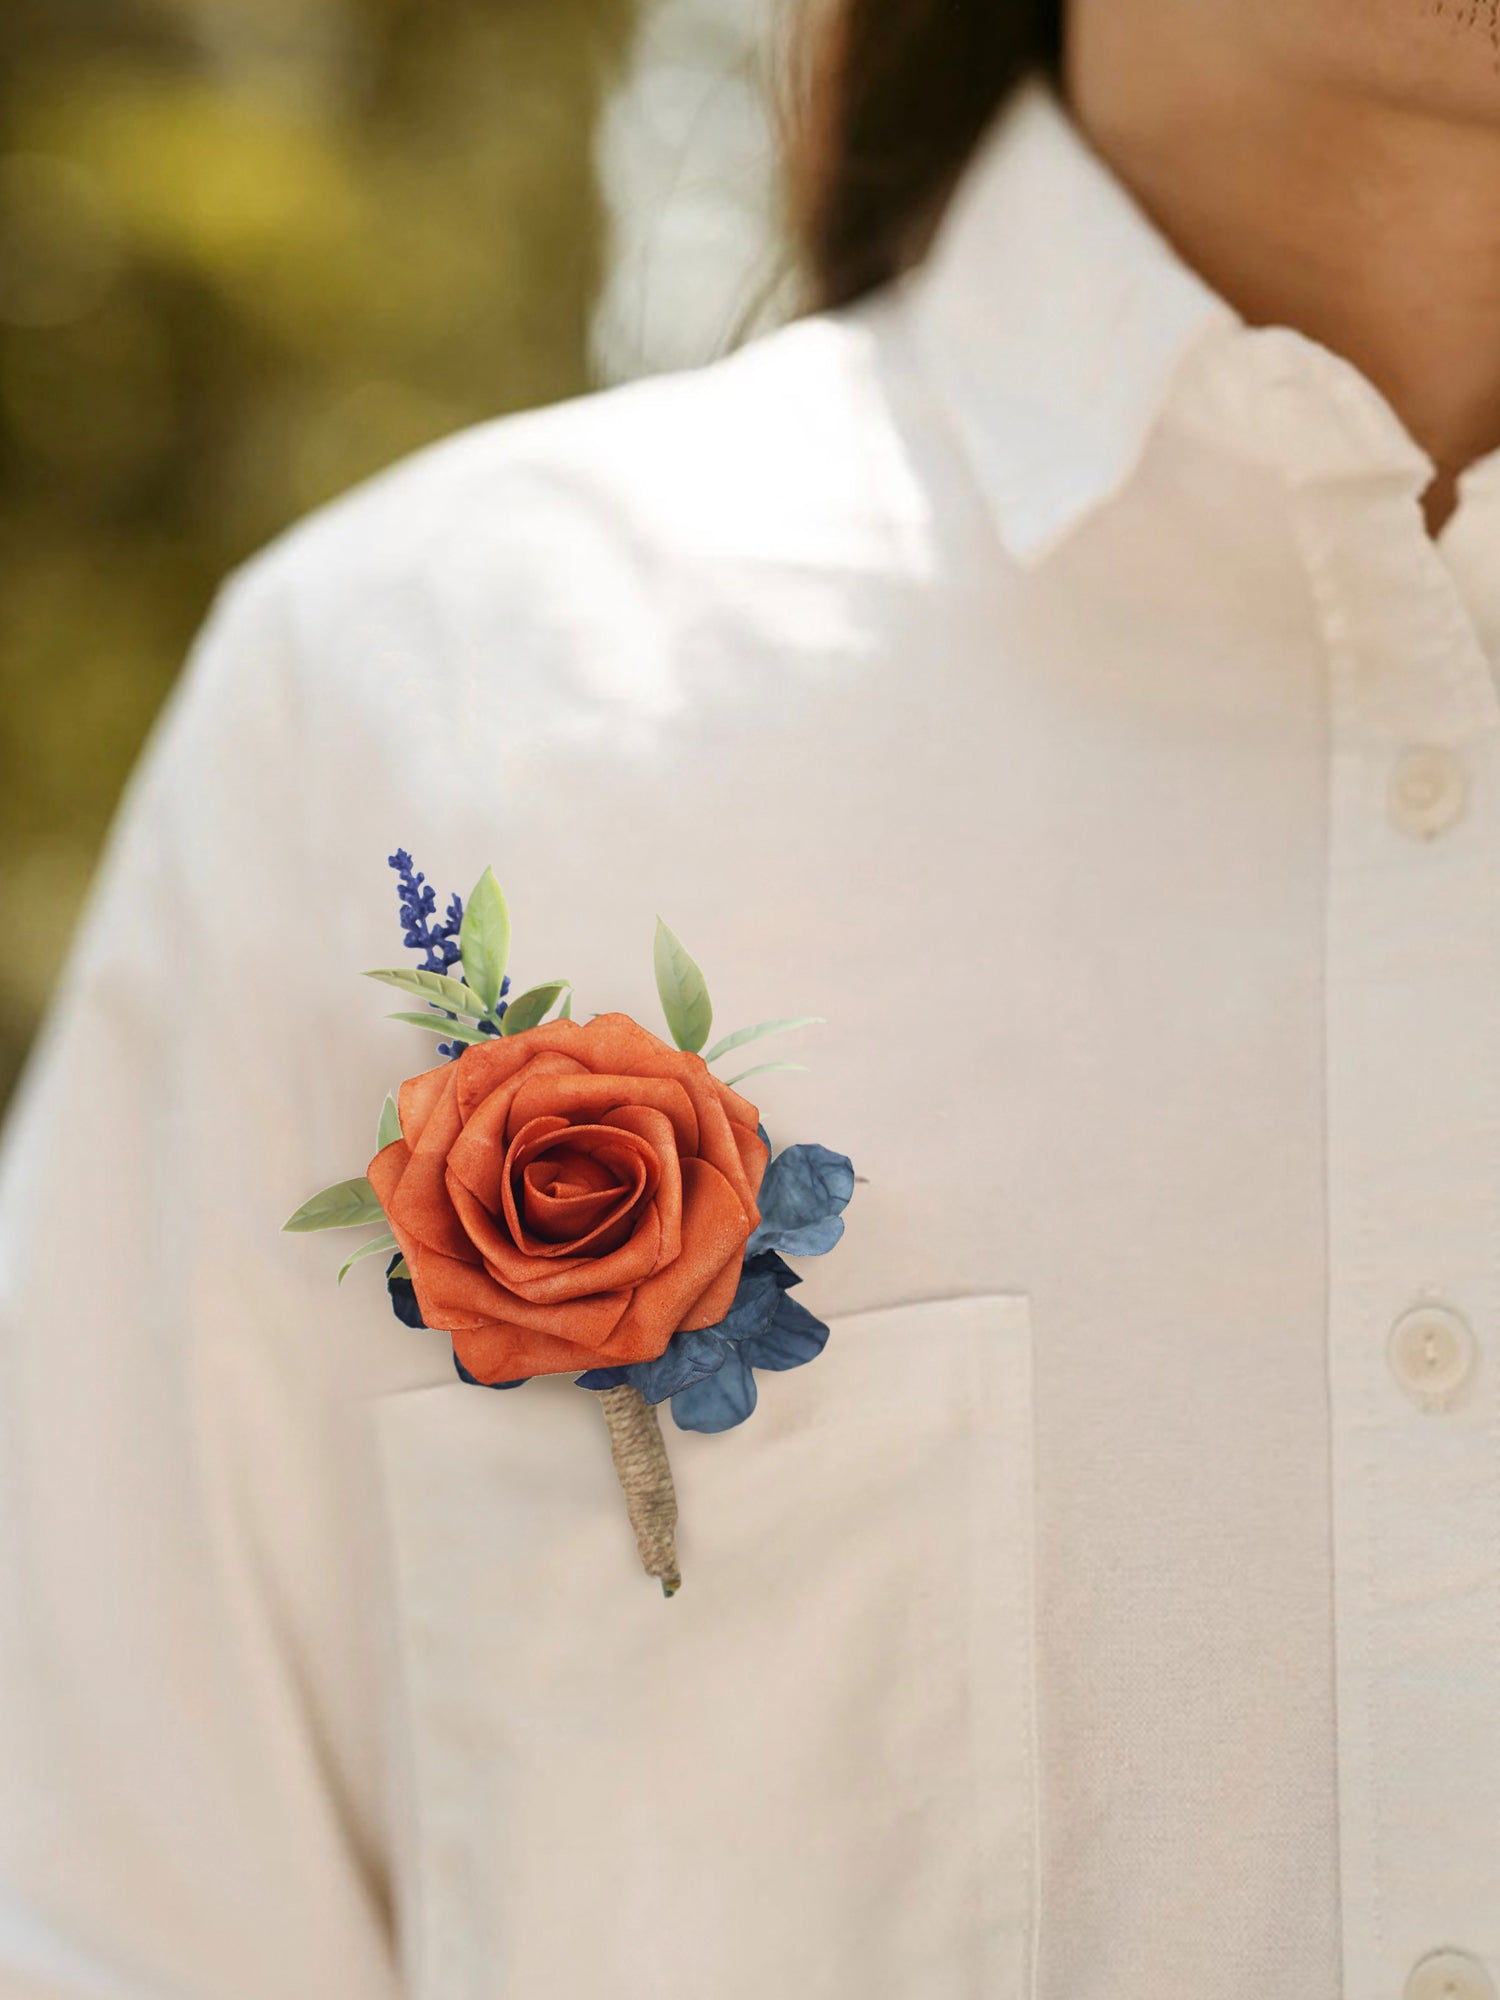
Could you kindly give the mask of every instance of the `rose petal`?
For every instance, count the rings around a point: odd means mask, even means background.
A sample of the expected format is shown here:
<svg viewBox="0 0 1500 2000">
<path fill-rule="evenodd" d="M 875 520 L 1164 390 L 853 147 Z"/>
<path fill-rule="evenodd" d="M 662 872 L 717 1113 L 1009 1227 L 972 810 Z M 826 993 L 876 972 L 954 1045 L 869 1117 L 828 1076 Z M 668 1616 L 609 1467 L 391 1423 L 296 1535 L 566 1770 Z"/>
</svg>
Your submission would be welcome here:
<svg viewBox="0 0 1500 2000">
<path fill-rule="evenodd" d="M 758 1197 L 770 1156 L 770 1150 L 754 1127 L 749 1128 L 731 1119 L 731 1133 L 742 1160 L 752 1197 L 757 1200 L 757 1212 L 752 1222 L 752 1228 L 759 1225 Z"/>
<path fill-rule="evenodd" d="M 403 1230 L 412 1240 L 457 1258 L 478 1262 L 478 1252 L 472 1247 L 455 1211 L 446 1186 L 446 1158 L 460 1130 L 455 1081 L 450 1073 L 420 1122 L 420 1134 L 410 1145 L 409 1160 L 385 1203 L 387 1217 L 399 1240 Z"/>
<path fill-rule="evenodd" d="M 688 1080 L 687 1086 L 698 1110 L 700 1133 L 699 1157 L 717 1169 L 729 1183 L 740 1199 L 750 1227 L 754 1227 L 759 1219 L 745 1166 L 726 1110 L 720 1096 L 723 1086 L 705 1069 L 702 1079 Z"/>
<path fill-rule="evenodd" d="M 650 1203 L 636 1210 L 630 1219 L 631 1235 L 623 1244 L 594 1257 L 532 1257 L 519 1252 L 501 1231 L 484 1253 L 485 1270 L 515 1296 L 548 1305 L 587 1300 L 599 1288 L 614 1289 L 639 1283 L 658 1267 L 660 1244 L 660 1224 L 657 1208 Z M 465 1213 L 465 1221 L 478 1239 L 481 1227 Z M 456 1187 L 455 1199 L 468 1203 L 474 1198 Z"/>
<path fill-rule="evenodd" d="M 567 1075 L 547 1074 L 541 1070 L 541 1056 L 520 1080 L 511 1107 L 511 1135 L 531 1116 L 555 1112 L 581 1124 L 607 1122 L 607 1115 L 621 1108 L 645 1107 L 664 1117 L 669 1125 L 673 1148 L 688 1156 L 698 1151 L 697 1117 L 691 1100 L 681 1084 L 671 1077 L 588 1073 L 573 1063 Z M 554 1055 L 550 1060 L 556 1063 L 565 1059 Z"/>
<path fill-rule="evenodd" d="M 599 1289 L 583 1299 L 555 1303 L 526 1300 L 492 1277 L 486 1270 L 419 1247 L 411 1279 L 427 1325 L 446 1332 L 471 1331 L 497 1320 L 593 1346 L 606 1339 L 630 1303 L 630 1291 L 624 1288 Z"/>
<path fill-rule="evenodd" d="M 406 1080 L 398 1090 L 398 1109 L 403 1135 L 409 1145 L 415 1145 L 435 1105 L 442 1096 L 449 1079 L 451 1065 L 445 1062 Z"/>
<path fill-rule="evenodd" d="M 381 1149 L 368 1164 L 366 1174 L 383 1208 L 387 1209 L 410 1160 L 410 1146 L 402 1139 L 397 1139 Z"/>
<path fill-rule="evenodd" d="M 585 1280 L 574 1290 L 581 1296 L 594 1287 L 587 1274 L 597 1259 L 567 1256 L 564 1246 L 546 1246 L 543 1254 L 533 1255 L 518 1251 L 503 1219 L 494 1217 L 455 1177 L 449 1184 L 450 1197 L 470 1243 L 495 1281 L 514 1289 L 522 1297 L 532 1280 L 577 1269 L 585 1271 Z"/>
<path fill-rule="evenodd" d="M 466 1123 L 449 1156 L 449 1167 L 492 1214 L 499 1214 L 502 1207 L 506 1153 L 509 1145 L 508 1122 L 512 1105 L 518 1093 L 538 1074 L 584 1075 L 574 1060 L 561 1054 L 542 1052 L 523 1065 L 464 1113 L 465 1086 L 459 1082 L 459 1104 Z"/>
<path fill-rule="evenodd" d="M 602 1122 L 635 1132 L 652 1146 L 657 1158 L 661 1176 L 655 1199 L 661 1225 L 659 1264 L 671 1261 L 680 1253 L 682 1191 L 679 1157 L 674 1143 L 675 1131 L 661 1113 L 643 1105 L 626 1105 L 606 1115 Z"/>
<path fill-rule="evenodd" d="M 601 1358 L 614 1362 L 656 1358 L 726 1268 L 733 1268 L 736 1284 L 750 1227 L 737 1192 L 717 1170 L 699 1159 L 681 1162 L 683 1189 L 682 1246 L 680 1257 L 637 1285 L 629 1306 L 601 1350 Z"/>
<path fill-rule="evenodd" d="M 454 1353 L 467 1371 L 479 1382 L 487 1385 L 523 1377 L 584 1371 L 595 1363 L 593 1350 L 576 1342 L 502 1322 L 491 1322 L 477 1329 L 452 1334 Z"/>
<path fill-rule="evenodd" d="M 753 1228 L 758 1220 L 746 1170 L 730 1130 L 730 1109 L 734 1109 L 737 1124 L 752 1122 L 755 1108 L 716 1077 L 697 1054 L 672 1048 L 623 1014 L 599 1015 L 587 1024 L 588 1043 L 578 1045 L 578 1057 L 592 1068 L 601 1067 L 600 1057 L 615 1064 L 624 1075 L 668 1076 L 680 1082 L 695 1107 L 699 1128 L 697 1156 L 716 1167 L 741 1197 Z"/>
<path fill-rule="evenodd" d="M 675 1049 L 622 1013 L 605 1013 L 585 1023 L 558 1020 L 495 1043 L 472 1046 L 451 1068 L 461 1072 L 460 1101 L 465 1119 L 489 1091 L 520 1068 L 522 1060 L 546 1052 L 571 1056 L 593 1075 L 674 1080 L 681 1084 L 692 1104 L 699 1125 L 697 1155 L 716 1167 L 741 1197 L 753 1228 L 758 1219 L 747 1173 L 729 1129 L 731 1111 L 738 1125 L 753 1121 L 754 1106 L 715 1077 L 699 1055 Z"/>
<path fill-rule="evenodd" d="M 402 1139 L 388 1145 L 375 1155 L 367 1168 L 367 1176 L 383 1208 L 402 1255 L 410 1268 L 417 1249 L 416 1241 L 400 1222 L 392 1219 L 394 1196 L 410 1160 L 410 1149 Z"/>
<path fill-rule="evenodd" d="M 567 1047 L 542 1038 L 544 1030 L 533 1030 L 510 1037 L 493 1037 L 466 1048 L 458 1059 L 448 1066 L 457 1076 L 460 1112 L 466 1125 L 494 1091 L 514 1078 L 541 1054 L 577 1055 Z"/>
<path fill-rule="evenodd" d="M 528 1257 L 551 1255 L 565 1247 L 568 1255 L 593 1256 L 617 1245 L 599 1240 L 607 1233 L 618 1235 L 615 1225 L 654 1198 L 661 1174 L 656 1152 L 635 1133 L 613 1127 L 572 1125 L 560 1118 L 542 1115 L 521 1129 L 508 1154 L 502 1211 L 514 1248 Z M 568 1148 L 592 1153 L 617 1176 L 621 1197 L 613 1214 L 567 1247 L 545 1243 L 529 1234 L 516 1204 L 516 1185 L 531 1160 L 547 1156 L 564 1137 Z"/>
<path fill-rule="evenodd" d="M 618 1179 L 588 1154 L 559 1151 L 529 1162 L 523 1170 L 521 1211 L 528 1233 L 548 1243 L 567 1244 L 577 1241 L 619 1206 L 622 1190 Z"/>
<path fill-rule="evenodd" d="M 743 1266 L 743 1255 L 731 1258 L 684 1315 L 679 1324 L 679 1330 L 695 1331 L 716 1326 L 725 1319 L 735 1301 Z"/>
</svg>

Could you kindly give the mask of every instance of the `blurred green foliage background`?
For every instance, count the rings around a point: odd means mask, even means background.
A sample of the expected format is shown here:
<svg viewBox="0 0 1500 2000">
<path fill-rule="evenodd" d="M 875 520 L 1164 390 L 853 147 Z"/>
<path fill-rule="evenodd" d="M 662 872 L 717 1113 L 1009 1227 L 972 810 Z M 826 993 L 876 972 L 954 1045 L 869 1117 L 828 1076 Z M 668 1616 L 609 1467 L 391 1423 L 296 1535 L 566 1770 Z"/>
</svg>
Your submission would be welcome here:
<svg viewBox="0 0 1500 2000">
<path fill-rule="evenodd" d="M 632 0 L 4 0 L 0 8 L 0 931 L 0 1102 L 8 1091 L 49 990 L 121 784 L 220 577 L 292 518 L 415 446 L 465 423 L 588 386 L 588 322 L 601 274 L 604 234 L 590 138 L 630 35 Z"/>
</svg>

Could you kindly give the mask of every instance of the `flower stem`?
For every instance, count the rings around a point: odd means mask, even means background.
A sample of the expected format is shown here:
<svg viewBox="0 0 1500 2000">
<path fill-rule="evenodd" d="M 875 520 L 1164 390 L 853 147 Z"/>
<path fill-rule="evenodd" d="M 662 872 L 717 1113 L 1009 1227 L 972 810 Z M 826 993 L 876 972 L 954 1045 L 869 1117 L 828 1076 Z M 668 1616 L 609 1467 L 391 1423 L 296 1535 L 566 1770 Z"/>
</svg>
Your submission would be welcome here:
<svg viewBox="0 0 1500 2000">
<path fill-rule="evenodd" d="M 656 1409 L 634 1387 L 624 1383 L 598 1394 L 609 1429 L 612 1455 L 645 1572 L 660 1579 L 663 1594 L 669 1598 L 680 1588 L 681 1580 L 675 1543 L 677 1504 L 672 1475 Z"/>
</svg>

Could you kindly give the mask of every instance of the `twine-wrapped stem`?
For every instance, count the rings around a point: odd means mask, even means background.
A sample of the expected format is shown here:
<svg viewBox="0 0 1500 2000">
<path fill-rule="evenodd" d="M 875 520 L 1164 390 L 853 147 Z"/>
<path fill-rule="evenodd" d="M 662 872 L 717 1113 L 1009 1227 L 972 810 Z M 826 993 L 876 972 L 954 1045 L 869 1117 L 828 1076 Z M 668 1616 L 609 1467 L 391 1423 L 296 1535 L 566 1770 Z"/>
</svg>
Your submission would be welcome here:
<svg viewBox="0 0 1500 2000">
<path fill-rule="evenodd" d="M 609 1429 L 612 1456 L 645 1572 L 660 1579 L 663 1595 L 670 1597 L 679 1589 L 681 1580 L 675 1543 L 677 1504 L 671 1470 L 656 1409 L 633 1386 L 622 1384 L 598 1393 Z"/>
</svg>

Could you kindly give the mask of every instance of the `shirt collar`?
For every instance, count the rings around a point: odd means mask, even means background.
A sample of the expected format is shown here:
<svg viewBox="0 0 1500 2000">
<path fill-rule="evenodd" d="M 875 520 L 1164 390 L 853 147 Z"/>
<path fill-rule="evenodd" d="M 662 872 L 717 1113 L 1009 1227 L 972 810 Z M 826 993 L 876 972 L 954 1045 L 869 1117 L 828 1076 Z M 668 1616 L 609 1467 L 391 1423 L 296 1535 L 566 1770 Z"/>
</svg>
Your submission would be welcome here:
<svg viewBox="0 0 1500 2000">
<path fill-rule="evenodd" d="M 1081 135 L 1050 85 L 1036 78 L 1018 88 L 980 143 L 953 196 L 928 256 L 907 281 L 912 330 L 925 369 L 968 451 L 1011 555 L 1026 565 L 1038 561 L 1127 481 L 1139 459 L 1183 357 L 1208 331 L 1242 324 L 1234 310 L 1181 259 Z"/>
</svg>

